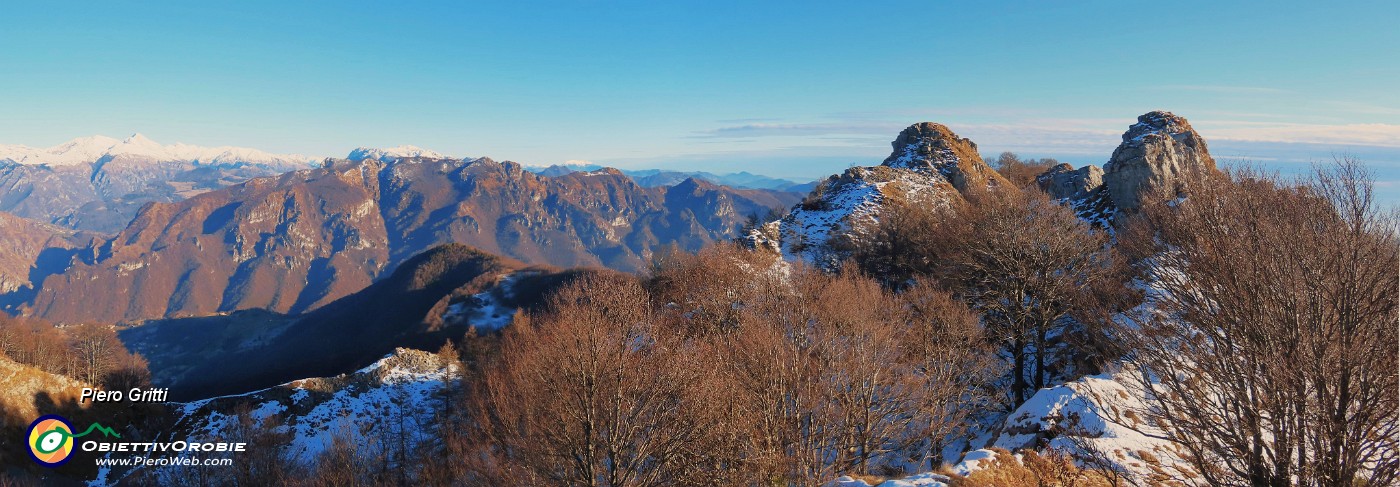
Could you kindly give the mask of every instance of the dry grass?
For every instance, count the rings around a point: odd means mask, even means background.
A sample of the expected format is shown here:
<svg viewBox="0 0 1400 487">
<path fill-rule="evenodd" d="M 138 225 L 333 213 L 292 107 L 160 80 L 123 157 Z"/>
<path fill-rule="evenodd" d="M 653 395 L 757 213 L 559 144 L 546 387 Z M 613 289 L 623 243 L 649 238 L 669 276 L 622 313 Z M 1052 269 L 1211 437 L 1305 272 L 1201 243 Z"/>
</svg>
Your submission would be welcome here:
<svg viewBox="0 0 1400 487">
<path fill-rule="evenodd" d="M 1061 453 L 1049 453 L 1043 454 L 1028 450 L 1023 452 L 1022 460 L 1018 461 L 1009 451 L 995 448 L 997 455 L 984 469 L 973 473 L 968 477 L 954 478 L 953 485 L 957 487 L 1116 487 L 1108 474 L 1091 469 L 1082 469 L 1076 466 L 1070 457 Z"/>
<path fill-rule="evenodd" d="M 8 424 L 4 426 L 18 426 L 22 427 L 40 414 L 36 402 L 41 395 L 56 404 L 76 403 L 83 384 L 69 378 L 47 373 L 35 368 L 0 357 L 0 411 L 4 412 L 3 418 L 10 421 L 19 421 L 25 424 Z"/>
</svg>

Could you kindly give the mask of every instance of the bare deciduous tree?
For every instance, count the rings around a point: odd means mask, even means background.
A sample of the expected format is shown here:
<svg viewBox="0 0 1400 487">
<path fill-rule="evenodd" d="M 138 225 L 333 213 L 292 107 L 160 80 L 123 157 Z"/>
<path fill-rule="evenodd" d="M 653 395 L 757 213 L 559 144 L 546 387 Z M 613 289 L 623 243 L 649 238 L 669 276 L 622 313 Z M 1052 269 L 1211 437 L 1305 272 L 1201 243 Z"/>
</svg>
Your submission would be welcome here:
<svg viewBox="0 0 1400 487">
<path fill-rule="evenodd" d="M 971 432 L 974 417 L 994 403 L 993 392 L 989 387 L 1003 371 L 987 342 L 978 316 L 949 293 L 939 290 L 927 282 L 906 290 L 898 298 L 908 314 L 907 363 L 915 374 L 921 393 L 919 399 L 920 420 L 914 429 L 927 439 L 927 459 L 930 469 L 937 469 L 943 460 L 943 451 L 948 441 Z"/>
<path fill-rule="evenodd" d="M 556 485 L 619 486 L 678 485 L 703 481 L 703 476 L 691 475 L 707 427 L 683 399 L 687 386 L 696 383 L 695 367 L 673 367 L 675 356 L 686 352 L 671 346 L 670 338 L 657 333 L 648 294 L 636 280 L 621 276 L 605 277 L 589 276 L 553 295 L 549 313 L 520 320 L 507 332 L 498 366 L 486 372 L 480 416 L 501 459 L 502 475 L 513 477 L 509 483 L 546 483 Z"/>
<path fill-rule="evenodd" d="M 1356 162 L 1345 158 L 1334 170 L 1321 170 L 1314 179 L 1298 186 L 1248 169 L 1193 179 L 1182 200 L 1163 195 L 1164 204 L 1147 206 L 1124 240 L 1150 269 L 1158 290 L 1153 297 L 1160 312 L 1123 330 L 1138 348 L 1131 356 L 1141 372 L 1142 385 L 1154 391 L 1147 417 L 1164 428 L 1164 437 L 1184 447 L 1190 461 L 1209 485 L 1394 485 L 1400 472 L 1400 421 L 1397 417 L 1397 284 L 1397 230 L 1395 212 L 1384 212 L 1373 204 L 1369 179 Z"/>
<path fill-rule="evenodd" d="M 1096 231 L 1067 208 L 1036 192 L 975 194 L 954 219 L 943 223 L 951 269 L 943 281 L 961 293 L 971 306 L 983 313 L 988 333 L 1011 358 L 1011 406 L 1022 404 L 1030 391 L 1047 386 L 1055 370 L 1064 371 L 1076 357 L 1098 345 L 1085 322 L 1099 313 L 1106 300 L 1093 291 L 1111 288 L 1102 282 L 1123 279 L 1112 250 L 1107 245 L 1107 236 Z M 1081 342 L 1070 341 L 1072 335 Z"/>
</svg>

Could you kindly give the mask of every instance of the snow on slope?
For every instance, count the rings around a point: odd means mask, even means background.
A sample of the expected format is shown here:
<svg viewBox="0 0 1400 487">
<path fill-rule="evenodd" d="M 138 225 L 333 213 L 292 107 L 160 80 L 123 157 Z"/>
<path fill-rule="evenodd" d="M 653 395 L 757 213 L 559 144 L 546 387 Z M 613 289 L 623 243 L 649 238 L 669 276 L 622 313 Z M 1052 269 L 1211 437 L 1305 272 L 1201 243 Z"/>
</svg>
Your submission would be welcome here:
<svg viewBox="0 0 1400 487">
<path fill-rule="evenodd" d="M 888 479 L 873 485 L 866 481 L 848 476 L 842 476 L 826 484 L 825 487 L 949 487 L 957 482 L 951 476 L 930 472 L 924 472 L 898 479 Z M 990 462 L 996 457 L 997 453 L 987 449 L 982 449 L 968 452 L 960 462 L 949 467 L 950 472 L 957 476 L 965 477 L 985 468 L 985 462 Z"/>
<path fill-rule="evenodd" d="M 1121 370 L 1093 376 L 1087 376 L 1059 386 L 1042 389 L 1009 416 L 993 446 L 1014 451 L 1021 448 L 1050 449 L 1066 452 L 1086 465 L 1095 461 L 1111 463 L 1118 470 L 1139 478 L 1151 478 L 1165 476 L 1182 477 L 1189 469 L 1181 458 L 1177 445 L 1154 437 L 1162 433 L 1158 426 L 1145 422 L 1143 414 L 1149 407 L 1147 396 L 1130 372 Z"/>
<path fill-rule="evenodd" d="M 868 482 L 847 476 L 840 477 L 829 483 L 824 487 L 948 487 L 952 481 L 949 477 L 943 475 L 931 473 L 923 473 L 908 477 L 883 481 L 873 486 Z"/>
<path fill-rule="evenodd" d="M 293 154 L 274 154 L 254 149 L 227 146 L 207 147 L 178 143 L 171 145 L 162 145 L 138 133 L 121 140 L 104 136 L 81 137 L 49 148 L 35 148 L 22 145 L 0 145 L 0 161 L 31 165 L 70 166 L 95 163 L 106 158 L 125 157 L 135 159 L 146 159 L 159 162 L 178 161 L 207 165 L 244 163 L 249 164 L 270 164 L 296 166 L 308 166 L 315 162 L 316 158 Z"/>
<path fill-rule="evenodd" d="M 1056 451 L 1068 454 L 1082 467 L 1111 468 L 1127 479 L 1143 484 L 1195 477 L 1176 444 L 1152 437 L 1162 433 L 1156 426 L 1145 422 L 1142 414 L 1149 406 L 1145 394 L 1130 371 L 1120 370 L 1093 376 L 1087 376 L 1062 385 L 1041 389 L 1008 417 L 989 447 L 1014 452 L 1030 449 L 1041 452 Z M 950 469 L 953 474 L 967 476 L 983 467 L 983 463 L 997 456 L 991 448 L 969 451 Z M 881 487 L 942 487 L 938 474 L 924 473 L 907 478 L 880 483 Z M 870 484 L 843 477 L 829 485 L 836 487 L 864 487 Z"/>
<path fill-rule="evenodd" d="M 851 168 L 841 175 L 824 180 L 807 200 L 795 206 L 786 217 L 757 229 L 748 238 L 753 245 L 780 249 L 786 259 L 825 264 L 842 259 L 832 247 L 834 236 L 850 234 L 861 223 L 876 221 L 880 208 L 887 198 L 895 196 L 923 204 L 945 204 L 956 192 L 945 177 L 936 172 L 881 166 Z"/>
<path fill-rule="evenodd" d="M 819 183 L 809 196 L 782 219 L 757 228 L 744 238 L 752 246 L 780 250 L 786 259 L 809 261 L 823 267 L 831 267 L 845 258 L 836 236 L 849 235 L 863 223 L 875 220 L 886 199 L 893 197 L 914 205 L 946 205 L 961 198 L 960 191 L 972 188 L 998 188 L 1011 185 L 982 161 L 973 142 L 958 136 L 941 124 L 922 122 L 904 129 L 892 143 L 892 152 L 880 165 L 850 168 Z"/>
<path fill-rule="evenodd" d="M 288 453 L 301 462 L 311 462 L 339 436 L 358 443 L 359 448 L 378 449 L 377 440 L 402 433 L 411 436 L 410 445 L 432 440 L 436 435 L 433 420 L 435 413 L 442 410 L 444 388 L 456 380 L 456 366 L 445 366 L 435 354 L 417 350 L 399 348 L 392 354 L 357 372 L 336 377 L 304 379 L 254 393 L 184 403 L 177 430 L 189 432 L 188 439 L 208 441 L 225 436 L 239 419 L 230 412 L 234 405 L 245 402 L 252 406 L 251 418 L 258 421 L 275 414 L 282 422 L 281 431 L 292 433 L 292 438 L 286 446 Z"/>
<path fill-rule="evenodd" d="M 384 162 L 390 162 L 402 158 L 418 158 L 441 159 L 449 157 L 434 151 L 410 145 L 401 145 L 396 147 L 386 148 L 359 147 L 351 151 L 347 157 L 350 161 L 377 160 Z"/>
<path fill-rule="evenodd" d="M 444 323 L 453 325 L 460 324 L 469 324 L 479 331 L 500 330 L 511 323 L 516 312 L 516 308 L 502 302 L 498 294 L 509 296 L 513 293 L 513 285 L 521 276 L 536 274 L 527 270 L 502 276 L 499 282 L 490 289 L 473 295 L 463 301 L 450 305 L 443 315 Z"/>
</svg>

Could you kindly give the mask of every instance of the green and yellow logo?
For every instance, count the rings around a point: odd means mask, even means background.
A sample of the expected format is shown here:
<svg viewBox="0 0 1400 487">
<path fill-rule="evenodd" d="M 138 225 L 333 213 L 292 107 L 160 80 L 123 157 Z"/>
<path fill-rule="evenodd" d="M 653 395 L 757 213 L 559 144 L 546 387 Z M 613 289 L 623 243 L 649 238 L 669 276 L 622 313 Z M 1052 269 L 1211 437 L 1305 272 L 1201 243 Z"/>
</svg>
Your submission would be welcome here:
<svg viewBox="0 0 1400 487">
<path fill-rule="evenodd" d="M 74 429 L 67 419 L 57 415 L 44 415 L 34 421 L 30 426 L 27 435 L 30 455 L 37 463 L 49 467 L 56 467 L 68 461 L 74 448 L 75 443 L 74 439 L 85 436 L 95 431 L 101 431 L 105 436 L 121 437 L 115 431 L 94 422 L 82 433 L 74 434 Z"/>
</svg>

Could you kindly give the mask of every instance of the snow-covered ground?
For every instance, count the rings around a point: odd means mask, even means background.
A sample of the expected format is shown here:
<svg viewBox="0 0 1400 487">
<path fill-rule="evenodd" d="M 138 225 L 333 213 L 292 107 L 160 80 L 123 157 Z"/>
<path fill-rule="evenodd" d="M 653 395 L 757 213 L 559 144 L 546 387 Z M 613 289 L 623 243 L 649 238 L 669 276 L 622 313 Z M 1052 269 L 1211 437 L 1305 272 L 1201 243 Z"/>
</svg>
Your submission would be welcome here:
<svg viewBox="0 0 1400 487">
<path fill-rule="evenodd" d="M 997 455 L 991 448 L 1015 452 L 1031 449 L 1040 452 L 1052 451 L 1068 454 L 1082 467 L 1113 469 L 1125 478 L 1145 484 L 1149 481 L 1193 477 L 1192 471 L 1182 458 L 1176 445 L 1153 436 L 1162 433 L 1158 428 L 1144 421 L 1142 411 L 1149 407 L 1146 396 L 1130 370 L 1119 370 L 1097 375 L 1089 376 L 1061 385 L 1042 389 L 1009 415 L 985 449 L 973 450 L 963 455 L 961 461 L 950 466 L 950 472 L 958 476 L 967 476 L 981 469 Z M 878 487 L 941 487 L 949 484 L 949 476 L 926 472 L 904 478 L 884 481 Z M 829 487 L 868 487 L 870 483 L 843 476 L 830 483 Z"/>
<path fill-rule="evenodd" d="M 279 415 L 280 430 L 294 434 L 286 447 L 292 457 L 309 464 L 340 435 L 342 439 L 359 442 L 359 448 L 378 448 L 377 442 L 392 435 L 407 434 L 412 445 L 435 437 L 432 425 L 435 414 L 443 409 L 443 390 L 456 376 L 456 368 L 443 366 L 436 354 L 402 348 L 371 365 L 352 374 L 330 378 L 305 379 L 249 394 L 208 399 L 184 404 L 177 431 L 187 431 L 189 441 L 209 441 L 226 436 L 238 418 L 229 410 L 231 405 L 246 401 L 252 405 L 251 418 L 259 422 L 272 415 Z"/>
<path fill-rule="evenodd" d="M 910 169 L 877 166 L 851 168 L 841 175 L 820 183 L 820 196 L 811 202 L 797 204 L 786 217 L 766 225 L 748 237 L 755 245 L 780 249 L 785 259 L 821 263 L 830 257 L 832 239 L 838 235 L 849 234 L 861 224 L 877 221 L 882 204 L 892 195 L 921 204 L 939 204 L 956 191 L 942 174 L 934 171 L 918 171 Z"/>
</svg>

